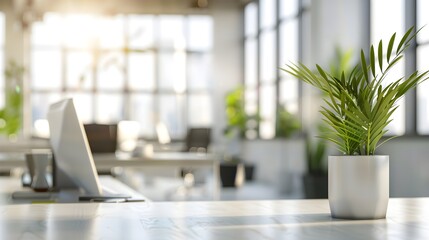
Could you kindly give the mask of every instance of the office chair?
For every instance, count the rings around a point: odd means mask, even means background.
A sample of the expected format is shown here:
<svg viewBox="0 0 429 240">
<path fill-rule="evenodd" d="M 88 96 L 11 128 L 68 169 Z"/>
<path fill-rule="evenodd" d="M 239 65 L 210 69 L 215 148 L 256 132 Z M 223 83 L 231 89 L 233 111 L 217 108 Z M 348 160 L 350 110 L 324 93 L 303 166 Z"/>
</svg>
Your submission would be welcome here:
<svg viewBox="0 0 429 240">
<path fill-rule="evenodd" d="M 211 129 L 209 128 L 189 128 L 187 133 L 186 140 L 186 146 L 184 151 L 187 152 L 196 152 L 207 153 L 211 138 Z M 196 171 L 192 168 L 182 168 L 180 172 L 180 174 L 184 179 L 185 183 L 188 179 L 192 179 L 192 181 L 195 181 L 194 176 L 194 171 Z M 184 184 L 187 185 L 194 185 L 192 184 Z"/>
<path fill-rule="evenodd" d="M 117 124 L 101 124 L 93 123 L 91 124 L 84 124 L 84 127 L 87 137 L 92 153 L 115 153 L 117 146 Z"/>
<path fill-rule="evenodd" d="M 211 129 L 209 128 L 189 128 L 188 131 L 186 139 L 186 147 L 185 151 L 192 152 L 207 152 L 209 144 L 210 144 L 211 136 Z"/>
</svg>

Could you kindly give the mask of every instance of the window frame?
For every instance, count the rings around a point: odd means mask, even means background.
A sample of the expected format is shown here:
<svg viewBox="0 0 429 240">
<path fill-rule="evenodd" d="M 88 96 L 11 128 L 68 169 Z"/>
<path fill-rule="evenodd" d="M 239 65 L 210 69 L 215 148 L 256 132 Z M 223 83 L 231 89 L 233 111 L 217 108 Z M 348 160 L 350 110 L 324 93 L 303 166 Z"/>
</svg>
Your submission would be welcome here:
<svg viewBox="0 0 429 240">
<path fill-rule="evenodd" d="M 423 134 L 418 132 L 418 108 L 417 87 L 409 90 L 405 96 L 405 133 L 400 137 L 409 137 L 413 138 L 418 137 L 428 137 L 429 133 L 427 134 Z M 422 44 L 417 42 L 415 37 L 410 43 L 410 45 L 406 52 L 404 56 L 405 71 L 405 75 L 408 76 L 417 70 L 417 51 L 419 47 L 425 45 L 429 45 L 429 41 Z M 405 12 L 404 17 L 404 25 L 405 27 L 404 32 L 408 28 L 412 26 L 417 26 L 417 0 L 405 0 L 404 2 L 405 6 L 404 11 Z M 371 40 L 371 25 L 372 19 L 370 19 L 368 29 L 368 35 Z M 371 4 L 368 4 L 368 12 L 372 11 L 371 10 Z M 367 41 L 370 43 L 370 40 Z"/>
<path fill-rule="evenodd" d="M 30 39 L 30 53 L 32 54 L 42 49 L 56 49 L 61 51 L 61 78 L 60 89 L 36 89 L 30 82 L 31 98 L 38 94 L 45 94 L 46 97 L 56 94 L 62 95 L 79 93 L 88 94 L 92 100 L 92 113 L 90 117 L 91 121 L 97 122 L 97 101 L 99 94 L 118 94 L 122 102 L 122 108 L 119 113 L 118 120 L 134 120 L 130 117 L 137 114 L 132 114 L 131 103 L 134 96 L 150 97 L 152 102 L 150 111 L 155 115 L 152 120 L 154 129 L 161 116 L 162 109 L 161 102 L 163 97 L 179 97 L 183 99 L 183 111 L 179 112 L 180 116 L 177 122 L 181 124 L 178 134 L 172 136 L 172 140 L 183 140 L 186 136 L 187 129 L 193 126 L 188 118 L 191 104 L 190 101 L 193 97 L 203 96 L 208 98 L 211 103 L 213 102 L 213 96 L 211 91 L 213 79 L 208 74 L 206 87 L 195 89 L 189 85 L 191 80 L 190 68 L 187 63 L 189 58 L 201 55 L 208 58 L 212 62 L 213 45 L 206 49 L 194 49 L 190 46 L 186 45 L 183 51 L 186 59 L 186 68 L 184 71 L 184 78 L 186 82 L 186 87 L 184 91 L 178 92 L 173 89 L 161 89 L 159 86 L 161 80 L 159 74 L 161 66 L 160 57 L 161 52 L 175 54 L 175 49 L 167 47 L 163 47 L 154 40 L 153 46 L 145 48 L 130 47 L 128 27 L 132 16 L 148 16 L 153 18 L 153 29 L 152 33 L 155 37 L 160 34 L 156 27 L 159 25 L 161 17 L 170 16 L 178 16 L 182 18 L 181 24 L 183 24 L 185 41 L 188 42 L 190 35 L 189 30 L 192 17 L 206 17 L 210 18 L 211 24 L 211 36 L 213 44 L 213 20 L 212 15 L 198 14 L 116 14 L 112 19 L 119 16 L 123 17 L 121 23 L 123 28 L 124 46 L 118 49 L 112 48 L 105 48 L 99 44 L 86 49 L 77 49 L 67 46 L 66 42 L 61 42 L 60 46 L 45 46 L 34 44 Z M 154 85 L 153 89 L 131 89 L 130 84 L 130 78 L 128 71 L 130 64 L 128 63 L 130 54 L 142 53 L 148 50 L 154 54 Z M 97 86 L 98 77 L 98 66 L 100 63 L 99 57 L 101 53 L 111 53 L 117 50 L 124 60 L 121 71 L 124 80 L 120 87 L 113 89 L 103 89 Z M 92 58 L 91 77 L 91 88 L 75 89 L 67 83 L 67 59 L 71 53 L 78 53 L 80 52 L 88 53 Z M 157 140 L 156 133 L 153 129 L 151 133 L 140 136 L 144 139 L 149 140 Z M 33 116 L 33 103 L 31 103 L 31 134 L 35 133 L 33 122 L 36 120 Z M 54 12 L 52 13 L 63 18 L 69 14 Z M 30 68 L 30 76 L 33 76 L 33 72 Z"/>
<path fill-rule="evenodd" d="M 274 132 L 277 128 L 278 110 L 281 105 L 281 101 L 280 96 L 281 92 L 280 85 L 282 80 L 281 71 L 277 69 L 275 72 L 275 78 L 273 82 L 262 82 L 261 77 L 261 53 L 260 55 L 261 47 L 261 34 L 272 29 L 275 33 L 275 63 L 277 67 L 285 63 L 280 63 L 280 31 L 281 25 L 287 22 L 297 21 L 298 29 L 297 28 L 298 54 L 298 60 L 302 61 L 302 54 L 303 22 L 304 14 L 309 14 L 310 6 L 304 4 L 304 0 L 296 0 L 297 8 L 296 13 L 282 18 L 280 11 L 280 0 L 274 0 L 276 5 L 276 11 L 275 24 L 268 28 L 261 28 L 260 23 L 260 0 L 256 0 L 248 3 L 243 8 L 243 17 L 242 17 L 244 24 L 246 24 L 245 8 L 249 4 L 256 4 L 257 28 L 256 35 L 247 36 L 244 30 L 243 31 L 243 61 L 245 65 L 245 51 L 246 41 L 253 38 L 256 42 L 257 71 L 256 69 L 256 85 L 251 87 L 246 85 L 246 77 L 243 77 L 242 84 L 244 87 L 244 94 L 251 91 L 256 92 L 256 101 L 257 112 L 261 112 L 260 105 L 261 91 L 264 86 L 273 85 L 275 89 L 275 117 Z M 298 121 L 302 122 L 302 97 L 303 85 L 301 81 L 297 80 L 297 103 L 298 107 L 296 115 Z M 245 137 L 249 140 L 256 140 L 260 139 L 265 140 L 270 140 L 280 138 L 276 134 L 271 138 L 261 138 L 259 130 L 261 129 L 259 124 L 255 128 L 250 130 L 257 130 L 257 136 L 253 138 Z M 243 66 L 243 76 L 246 76 L 246 66 Z M 246 30 L 246 26 L 242 28 Z M 245 105 L 247 101 L 245 97 Z M 302 126 L 300 130 L 302 134 Z"/>
</svg>

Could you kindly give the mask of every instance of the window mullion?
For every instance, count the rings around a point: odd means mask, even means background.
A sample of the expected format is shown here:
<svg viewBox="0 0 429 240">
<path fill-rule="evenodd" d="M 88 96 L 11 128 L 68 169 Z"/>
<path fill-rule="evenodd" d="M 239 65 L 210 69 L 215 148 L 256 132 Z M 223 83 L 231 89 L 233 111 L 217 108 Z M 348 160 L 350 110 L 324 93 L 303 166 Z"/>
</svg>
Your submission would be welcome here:
<svg viewBox="0 0 429 240">
<path fill-rule="evenodd" d="M 409 90 L 405 96 L 405 133 L 409 135 L 417 135 L 417 92 L 415 88 Z M 416 38 L 413 38 L 410 43 L 410 46 L 407 50 L 405 56 L 405 72 L 406 76 L 411 75 L 416 69 L 416 51 L 417 47 L 416 42 Z M 407 28 L 410 26 L 417 26 L 416 13 L 416 0 L 405 1 L 405 27 Z"/>
</svg>

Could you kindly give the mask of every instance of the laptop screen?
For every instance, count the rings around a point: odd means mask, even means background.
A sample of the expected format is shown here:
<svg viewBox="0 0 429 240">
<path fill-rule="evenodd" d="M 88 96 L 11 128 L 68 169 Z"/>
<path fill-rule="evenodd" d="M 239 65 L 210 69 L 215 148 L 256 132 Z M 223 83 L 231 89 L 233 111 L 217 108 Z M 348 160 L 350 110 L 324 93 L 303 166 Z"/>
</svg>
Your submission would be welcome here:
<svg viewBox="0 0 429 240">
<path fill-rule="evenodd" d="M 102 195 L 102 191 L 99 182 L 98 176 L 93 159 L 84 128 L 77 115 L 75 107 L 72 99 L 65 99 L 50 106 L 48 113 L 48 117 L 50 132 L 50 142 L 55 158 L 57 168 L 59 169 L 71 179 L 76 186 L 84 190 L 86 194 L 97 195 Z"/>
</svg>

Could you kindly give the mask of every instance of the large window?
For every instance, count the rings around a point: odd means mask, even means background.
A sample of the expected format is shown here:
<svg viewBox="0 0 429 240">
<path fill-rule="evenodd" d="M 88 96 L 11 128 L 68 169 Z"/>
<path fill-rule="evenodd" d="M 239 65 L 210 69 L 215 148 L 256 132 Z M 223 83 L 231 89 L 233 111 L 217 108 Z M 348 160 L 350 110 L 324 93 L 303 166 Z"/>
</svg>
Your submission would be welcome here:
<svg viewBox="0 0 429 240">
<path fill-rule="evenodd" d="M 417 70 L 427 70 L 429 67 L 429 17 L 425 11 L 425 10 L 429 8 L 429 2 L 425 0 L 417 0 L 416 11 L 417 16 L 416 19 L 417 23 L 417 28 L 419 29 L 424 26 L 425 26 L 422 30 L 417 37 L 417 45 L 416 49 L 417 61 Z M 420 134 L 429 134 L 429 82 L 427 81 L 418 86 L 417 89 L 417 132 Z"/>
<path fill-rule="evenodd" d="M 4 13 L 0 12 L 0 108 L 4 107 L 5 103 L 5 93 L 4 95 L 5 90 L 5 86 L 4 69 L 5 64 L 4 57 L 5 35 L 5 18 Z"/>
<path fill-rule="evenodd" d="M 259 3 L 260 10 L 259 21 L 259 95 L 259 111 L 262 119 L 260 123 L 259 130 L 260 137 L 266 139 L 273 138 L 275 135 L 276 99 L 277 99 L 276 92 L 277 70 L 278 65 L 277 62 L 277 37 L 276 33 L 277 29 L 276 25 L 277 15 L 276 10 L 277 8 L 275 0 L 260 0 Z"/>
<path fill-rule="evenodd" d="M 283 67 L 291 62 L 296 63 L 300 61 L 299 52 L 300 47 L 299 40 L 299 29 L 300 21 L 298 9 L 299 0 L 282 0 L 279 7 L 280 11 L 279 40 L 279 66 Z M 298 83 L 299 81 L 288 74 L 281 73 L 279 87 L 279 105 L 291 113 L 295 115 L 299 114 L 299 104 Z"/>
<path fill-rule="evenodd" d="M 371 29 L 370 33 L 371 39 L 371 44 L 377 46 L 380 39 L 383 41 L 383 46 L 387 46 L 387 45 L 392 34 L 396 32 L 398 39 L 405 33 L 405 0 L 371 0 Z M 407 99 L 403 98 L 398 101 L 398 108 L 392 116 L 393 121 L 388 126 L 388 134 L 401 135 L 405 133 L 405 100 Z M 405 65 L 404 61 L 400 61 L 391 71 L 384 82 L 385 85 L 395 81 L 405 74 Z M 386 6 L 389 6 L 389 11 L 386 11 Z"/>
<path fill-rule="evenodd" d="M 429 18 L 425 11 L 429 6 L 429 2 L 424 0 L 412 0 L 408 1 L 402 0 L 371 0 L 371 39 L 376 40 L 382 38 L 384 43 L 388 42 L 387 36 L 395 32 L 400 36 L 404 34 L 405 30 L 412 26 L 416 26 L 416 29 L 422 29 L 417 36 L 415 43 L 411 45 L 406 53 L 405 61 L 398 65 L 392 73 L 390 77 L 394 79 L 395 76 L 408 75 L 416 70 L 427 70 L 429 67 L 429 30 L 427 26 L 429 23 Z M 412 90 L 410 94 L 399 102 L 399 107 L 393 118 L 392 124 L 389 127 L 390 133 L 397 134 L 418 134 L 425 135 L 429 134 L 429 94 L 429 84 L 427 81 L 416 87 L 416 91 Z M 389 5 L 389 11 L 384 10 L 386 5 Z M 412 103 L 405 105 L 405 101 L 409 101 Z M 413 101 L 415 97 L 415 106 Z M 404 109 L 407 105 L 408 109 Z"/>
<path fill-rule="evenodd" d="M 261 118 L 259 125 L 255 127 L 259 129 L 259 137 L 263 139 L 270 139 L 275 137 L 276 119 L 279 108 L 283 108 L 293 114 L 298 114 L 299 108 L 298 80 L 280 73 L 279 68 L 289 62 L 297 62 L 299 58 L 299 20 L 300 22 L 299 0 L 261 0 L 257 2 L 248 3 L 245 7 L 245 67 L 245 106 L 247 114 L 251 115 L 259 113 Z M 247 137 L 252 138 L 257 136 L 255 129 L 249 129 Z"/>
<path fill-rule="evenodd" d="M 284 108 L 293 114 L 300 115 L 300 98 L 299 81 L 286 74 L 277 71 L 278 67 L 283 66 L 288 63 L 300 61 L 300 34 L 302 23 L 306 18 L 307 1 L 297 0 L 261 0 L 253 1 L 245 6 L 244 61 L 246 113 L 251 114 L 259 113 L 261 118 L 260 124 L 257 128 L 260 138 L 269 139 L 275 137 L 276 115 L 279 108 Z M 369 39 L 371 44 L 378 45 L 378 40 L 383 39 L 383 46 L 386 47 L 392 34 L 396 32 L 397 36 L 396 43 L 399 41 L 398 36 L 402 36 L 409 27 L 414 26 L 418 29 L 425 26 L 416 39 L 416 45 L 412 44 L 405 54 L 405 58 L 394 67 L 384 81 L 385 86 L 403 76 L 407 76 L 416 70 L 429 68 L 429 31 L 426 27 L 429 23 L 429 17 L 425 13 L 425 9 L 429 8 L 429 2 L 424 0 L 371 0 L 369 10 L 370 18 Z M 388 126 L 388 134 L 394 135 L 413 134 L 429 134 L 429 80 L 407 93 L 406 97 L 399 100 L 397 109 L 392 117 L 393 121 Z M 390 6 L 387 12 L 385 6 Z M 252 133 L 252 137 L 258 136 Z"/>
<path fill-rule="evenodd" d="M 200 15 L 121 15 L 106 17 L 92 15 L 47 13 L 41 22 L 35 23 L 32 28 L 31 85 L 32 120 L 45 119 L 49 104 L 61 98 L 74 97 L 80 118 L 85 122 L 109 123 L 124 120 L 134 120 L 140 123 L 142 137 L 155 138 L 155 125 L 160 122 L 166 125 L 172 138 L 183 138 L 189 126 L 207 126 L 212 124 L 211 71 L 211 59 L 213 23 L 211 17 Z"/>
<path fill-rule="evenodd" d="M 245 6 L 245 42 L 244 57 L 245 95 L 245 108 L 246 114 L 251 115 L 255 115 L 258 111 L 258 10 L 257 3 L 253 2 Z M 256 130 L 255 128 L 259 126 L 252 126 L 252 129 L 249 129 L 246 134 L 248 138 L 253 138 L 257 137 Z"/>
</svg>

